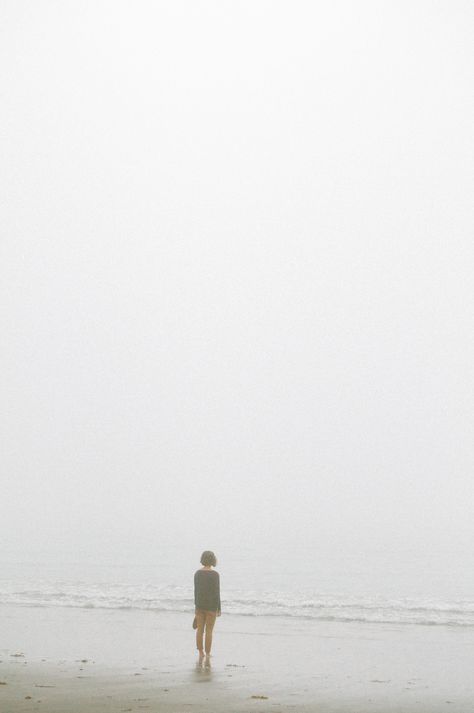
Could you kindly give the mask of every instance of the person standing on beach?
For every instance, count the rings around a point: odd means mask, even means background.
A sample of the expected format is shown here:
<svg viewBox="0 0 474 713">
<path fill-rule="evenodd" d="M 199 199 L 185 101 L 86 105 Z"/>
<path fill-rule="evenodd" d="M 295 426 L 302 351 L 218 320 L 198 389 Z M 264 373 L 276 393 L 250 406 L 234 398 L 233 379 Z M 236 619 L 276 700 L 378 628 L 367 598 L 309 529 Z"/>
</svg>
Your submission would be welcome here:
<svg viewBox="0 0 474 713">
<path fill-rule="evenodd" d="M 200 561 L 203 566 L 195 572 L 194 579 L 195 618 L 196 634 L 196 644 L 199 654 L 200 662 L 204 658 L 204 649 L 206 656 L 209 659 L 212 645 L 213 630 L 217 616 L 221 616 L 220 585 L 220 580 L 218 572 L 213 569 L 217 564 L 216 555 L 211 551 L 203 551 Z"/>
</svg>

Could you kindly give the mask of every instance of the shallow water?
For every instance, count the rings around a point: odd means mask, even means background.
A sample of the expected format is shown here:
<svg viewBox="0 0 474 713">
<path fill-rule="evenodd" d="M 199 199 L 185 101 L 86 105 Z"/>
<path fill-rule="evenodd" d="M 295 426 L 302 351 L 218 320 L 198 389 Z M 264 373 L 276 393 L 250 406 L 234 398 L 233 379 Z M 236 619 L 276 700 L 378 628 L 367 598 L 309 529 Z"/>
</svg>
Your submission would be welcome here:
<svg viewBox="0 0 474 713">
<path fill-rule="evenodd" d="M 255 617 L 281 616 L 324 621 L 389 623 L 474 627 L 474 569 L 467 564 L 474 561 L 473 552 L 465 548 L 429 551 L 376 548 L 354 551 L 347 548 L 328 552 L 312 547 L 302 547 L 288 552 L 252 548 L 220 549 L 219 554 L 223 608 L 227 613 Z M 4 552 L 0 578 L 0 603 L 47 607 L 54 606 L 67 607 L 177 611 L 191 611 L 193 607 L 192 575 L 197 566 L 195 553 L 175 547 L 157 548 L 152 557 L 140 558 L 140 553 L 111 558 L 102 552 L 94 560 L 77 552 L 37 553 L 31 558 L 19 558 L 13 551 Z"/>
</svg>

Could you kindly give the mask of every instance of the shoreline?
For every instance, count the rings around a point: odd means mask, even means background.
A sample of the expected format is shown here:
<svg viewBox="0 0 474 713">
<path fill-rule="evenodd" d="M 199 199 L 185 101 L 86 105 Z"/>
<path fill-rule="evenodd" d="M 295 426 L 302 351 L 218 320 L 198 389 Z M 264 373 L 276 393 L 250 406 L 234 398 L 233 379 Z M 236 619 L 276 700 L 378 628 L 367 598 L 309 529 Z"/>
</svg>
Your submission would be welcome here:
<svg viewBox="0 0 474 713">
<path fill-rule="evenodd" d="M 471 663 L 474 655 L 474 631 L 445 627 L 394 626 L 282 620 L 276 618 L 240 617 L 223 614 L 216 625 L 211 668 L 197 666 L 191 615 L 149 611 L 2 606 L 2 641 L 0 652 L 0 710 L 12 713 L 39 711 L 46 713 L 93 713 L 148 710 L 163 713 L 245 711 L 297 711 L 340 713 L 438 712 L 471 713 L 474 708 L 474 685 L 471 681 Z"/>
</svg>

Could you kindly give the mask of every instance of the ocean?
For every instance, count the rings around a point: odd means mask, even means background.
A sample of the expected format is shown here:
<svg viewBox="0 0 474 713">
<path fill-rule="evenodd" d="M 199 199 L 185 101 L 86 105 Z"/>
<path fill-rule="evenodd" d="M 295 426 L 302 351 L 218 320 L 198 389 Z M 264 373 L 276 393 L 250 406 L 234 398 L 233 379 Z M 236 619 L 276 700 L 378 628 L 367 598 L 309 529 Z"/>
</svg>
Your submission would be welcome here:
<svg viewBox="0 0 474 713">
<path fill-rule="evenodd" d="M 311 620 L 427 626 L 474 627 L 474 549 L 466 547 L 427 550 L 422 551 L 408 548 L 391 550 L 383 547 L 336 549 L 329 552 L 317 547 L 303 545 L 286 549 L 279 546 L 272 548 L 245 547 L 216 549 L 220 574 L 223 612 L 244 617 L 290 617 L 299 621 Z M 150 552 L 122 552 L 115 556 L 100 554 L 86 556 L 75 551 L 58 554 L 41 552 L 20 556 L 13 551 L 4 551 L 1 558 L 0 605 L 18 605 L 28 607 L 73 607 L 103 609 L 131 609 L 155 611 L 193 612 L 193 573 L 199 566 L 200 551 L 167 546 L 162 548 L 158 545 Z"/>
</svg>

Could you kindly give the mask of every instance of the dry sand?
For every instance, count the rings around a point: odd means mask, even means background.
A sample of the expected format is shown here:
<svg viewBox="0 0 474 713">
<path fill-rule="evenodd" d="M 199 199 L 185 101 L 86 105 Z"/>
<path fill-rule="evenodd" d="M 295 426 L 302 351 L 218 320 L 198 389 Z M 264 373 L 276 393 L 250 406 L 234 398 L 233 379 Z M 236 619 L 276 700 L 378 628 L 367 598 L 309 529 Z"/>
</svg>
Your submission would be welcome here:
<svg viewBox="0 0 474 713">
<path fill-rule="evenodd" d="M 2 640 L 0 646 L 0 713 L 40 712 L 45 713 L 95 713 L 112 711 L 182 713 L 259 711 L 320 711 L 348 713 L 427 712 L 474 713 L 474 684 L 471 677 L 474 658 L 474 630 L 439 627 L 367 625 L 282 619 L 222 616 L 216 625 L 214 653 L 210 667 L 197 665 L 190 614 L 60 608 L 2 607 Z"/>
</svg>

